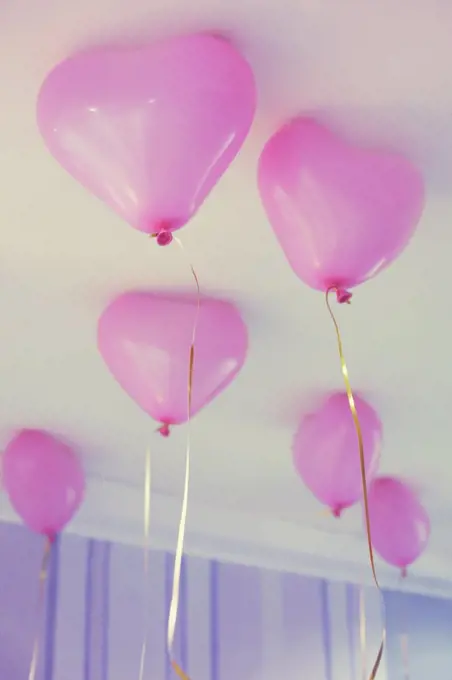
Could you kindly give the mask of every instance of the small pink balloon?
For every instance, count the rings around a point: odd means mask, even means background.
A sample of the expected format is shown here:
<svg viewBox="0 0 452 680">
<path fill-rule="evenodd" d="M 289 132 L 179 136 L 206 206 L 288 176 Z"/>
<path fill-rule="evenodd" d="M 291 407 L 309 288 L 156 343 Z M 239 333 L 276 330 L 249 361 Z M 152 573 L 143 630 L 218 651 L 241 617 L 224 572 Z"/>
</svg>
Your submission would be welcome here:
<svg viewBox="0 0 452 680">
<path fill-rule="evenodd" d="M 406 568 L 416 560 L 424 551 L 428 543 L 430 532 L 430 522 L 427 512 L 419 500 L 417 493 L 407 484 L 401 480 L 394 477 L 385 476 L 376 478 L 371 484 L 368 492 L 369 512 L 372 543 L 377 553 L 388 563 L 401 569 L 405 573 Z"/>
<path fill-rule="evenodd" d="M 129 48 L 103 48 L 81 53 L 58 64 L 42 84 L 37 105 L 37 122 L 47 147 L 59 163 L 88 190 L 107 204 L 132 226 L 149 234 L 175 230 L 183 226 L 193 216 L 241 148 L 253 121 L 256 105 L 256 91 L 253 73 L 248 63 L 228 40 L 206 34 L 195 34 L 168 39 L 151 45 Z M 170 239 L 161 236 L 157 242 L 165 246 Z"/>
<path fill-rule="evenodd" d="M 52 538 L 66 526 L 78 509 L 84 497 L 85 479 L 81 463 L 70 447 L 44 431 L 34 430 L 23 430 L 14 437 L 6 447 L 3 457 L 3 483 L 12 505 L 15 510 L 29 528 L 36 532 Z"/>
<path fill-rule="evenodd" d="M 327 129 L 312 119 L 297 118 L 282 127 L 267 143 L 262 152 L 259 164 L 258 181 L 262 201 L 276 236 L 294 272 L 312 288 L 324 291 L 333 286 L 343 290 L 357 285 L 376 275 L 401 253 L 410 239 L 421 216 L 424 203 L 424 186 L 422 176 L 404 157 L 387 151 L 357 148 L 340 139 Z"/>
<path fill-rule="evenodd" d="M 243 366 L 247 352 L 247 332 L 246 327 L 237 309 L 230 303 L 212 298 L 201 298 L 198 318 L 196 298 L 185 296 L 144 292 L 128 292 L 113 301 L 101 315 L 98 326 L 98 343 L 99 351 L 114 377 L 134 401 L 155 420 L 163 424 L 160 431 L 163 436 L 169 436 L 169 425 L 184 423 L 188 417 L 187 393 L 189 370 L 189 357 L 194 325 L 197 318 L 195 345 L 191 416 L 195 414 L 228 386 Z"/>
<path fill-rule="evenodd" d="M 346 393 L 334 393 L 326 398 L 316 411 L 304 416 L 301 420 L 293 442 L 293 454 L 295 467 L 302 480 L 319 501 L 328 506 L 335 516 L 339 516 L 343 510 L 359 501 L 362 496 L 362 482 L 357 434 Z M 359 419 L 363 437 L 366 478 L 368 483 L 376 473 L 379 463 L 382 435 L 382 427 L 379 419 L 373 408 L 361 398 L 355 396 L 355 404 Z"/>
</svg>

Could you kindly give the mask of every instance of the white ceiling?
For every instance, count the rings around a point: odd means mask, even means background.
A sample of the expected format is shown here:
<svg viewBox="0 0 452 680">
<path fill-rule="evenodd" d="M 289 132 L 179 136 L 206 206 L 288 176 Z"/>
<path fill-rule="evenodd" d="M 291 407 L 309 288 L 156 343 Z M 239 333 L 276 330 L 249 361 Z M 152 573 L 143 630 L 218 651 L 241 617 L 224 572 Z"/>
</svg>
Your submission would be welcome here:
<svg viewBox="0 0 452 680">
<path fill-rule="evenodd" d="M 127 540 L 139 540 L 144 449 L 151 440 L 155 453 L 156 525 L 166 537 L 168 526 L 175 523 L 182 486 L 184 439 L 182 431 L 165 441 L 152 434 L 153 426 L 112 380 L 97 353 L 95 342 L 97 317 L 112 295 L 135 287 L 192 287 L 188 264 L 177 248 L 159 249 L 80 188 L 50 158 L 38 136 L 34 114 L 36 94 L 45 75 L 55 63 L 80 48 L 105 42 L 149 39 L 187 30 L 212 29 L 230 35 L 253 63 L 261 96 L 256 124 L 242 154 L 181 237 L 195 265 L 203 292 L 226 295 L 240 306 L 250 331 L 249 360 L 235 385 L 195 419 L 193 426 L 192 529 L 193 550 L 258 561 L 271 549 L 276 566 L 298 567 L 297 554 L 366 562 L 365 545 L 361 540 L 359 510 L 348 513 L 339 523 L 329 519 L 299 483 L 292 469 L 290 442 L 300 412 L 320 391 L 341 386 L 334 334 L 321 295 L 307 289 L 289 269 L 266 220 L 256 190 L 256 161 L 266 138 L 286 116 L 309 111 L 360 143 L 387 143 L 421 164 L 428 186 L 427 210 L 411 247 L 390 270 L 356 290 L 353 307 L 338 309 L 353 385 L 365 393 L 381 414 L 385 431 L 382 470 L 408 476 L 420 487 L 432 519 L 433 533 L 429 552 L 412 572 L 422 578 L 448 579 L 452 558 L 449 527 L 452 521 L 451 372 L 450 261 L 452 254 L 452 42 L 452 3 L 445 0 L 379 1 L 280 0 L 96 0 L 40 0 L 0 0 L 0 80 L 3 94 L 0 112 L 0 276 L 1 283 L 0 426 L 5 439 L 12 428 L 23 426 L 45 427 L 69 437 L 80 446 L 91 483 L 86 503 L 74 530 Z M 227 533 L 230 547 L 219 544 Z"/>
</svg>

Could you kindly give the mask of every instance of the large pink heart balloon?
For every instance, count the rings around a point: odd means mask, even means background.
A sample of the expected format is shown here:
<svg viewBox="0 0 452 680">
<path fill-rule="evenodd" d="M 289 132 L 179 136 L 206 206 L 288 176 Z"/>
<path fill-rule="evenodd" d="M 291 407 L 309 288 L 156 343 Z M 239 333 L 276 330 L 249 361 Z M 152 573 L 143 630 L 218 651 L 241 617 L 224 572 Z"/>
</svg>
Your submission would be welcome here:
<svg viewBox="0 0 452 680">
<path fill-rule="evenodd" d="M 66 444 L 60 441 L 47 432 L 38 430 L 22 430 L 8 443 L 3 456 L 3 483 L 12 505 L 28 527 L 37 532 L 52 538 L 66 526 L 78 509 L 84 497 L 85 479 L 83 469 L 79 460 L 73 450 Z"/>
<path fill-rule="evenodd" d="M 402 156 L 387 151 L 360 149 L 349 144 L 312 119 L 297 118 L 284 126 L 267 142 L 259 162 L 258 180 L 261 197 L 270 222 L 289 262 L 296 274 L 311 287 L 321 290 L 352 287 L 374 276 L 389 264 L 406 246 L 422 214 L 424 199 L 423 179 L 418 171 Z"/>
<path fill-rule="evenodd" d="M 362 495 L 362 482 L 357 434 L 346 393 L 334 393 L 327 396 L 315 411 L 304 416 L 300 421 L 293 443 L 294 464 L 298 473 L 308 488 L 319 500 L 330 508 L 335 516 L 339 516 L 344 509 L 359 501 Z M 376 411 L 362 398 L 355 396 L 355 403 L 363 436 L 366 477 L 369 483 L 377 471 L 381 447 L 382 427 Z"/>
<path fill-rule="evenodd" d="M 415 491 L 406 483 L 400 479 L 393 477 L 386 476 L 376 478 L 370 486 L 368 496 L 372 543 L 377 553 L 388 563 L 405 571 L 425 550 L 430 536 L 430 521 L 426 510 L 421 503 Z"/>
<path fill-rule="evenodd" d="M 107 365 L 115 378 L 132 399 L 154 419 L 165 425 L 178 424 L 186 421 L 188 416 L 187 397 L 190 346 L 192 342 L 194 324 L 197 318 L 195 346 L 191 415 L 195 415 L 198 411 L 229 385 L 243 366 L 247 351 L 247 329 L 237 309 L 230 303 L 212 298 L 202 298 L 197 317 L 197 300 L 192 297 L 142 292 L 130 292 L 122 295 L 112 302 L 101 315 L 98 326 L 98 347 Z M 167 435 L 168 429 L 164 426 L 162 433 Z"/>
<path fill-rule="evenodd" d="M 38 125 L 49 150 L 60 164 L 90 191 L 106 203 L 135 228 L 148 233 L 180 228 L 192 217 L 238 152 L 252 124 L 256 105 L 256 92 L 253 74 L 249 65 L 227 40 L 207 34 L 197 34 L 168 39 L 152 45 L 130 48 L 104 48 L 82 53 L 62 62 L 49 74 L 40 91 L 37 106 Z"/>
</svg>

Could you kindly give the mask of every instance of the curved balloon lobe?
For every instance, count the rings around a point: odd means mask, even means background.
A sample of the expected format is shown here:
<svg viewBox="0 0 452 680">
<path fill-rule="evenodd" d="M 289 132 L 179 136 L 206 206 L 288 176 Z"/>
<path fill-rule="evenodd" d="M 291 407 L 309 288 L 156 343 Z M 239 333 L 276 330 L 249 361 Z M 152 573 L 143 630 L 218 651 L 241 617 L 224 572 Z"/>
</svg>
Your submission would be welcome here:
<svg viewBox="0 0 452 680">
<path fill-rule="evenodd" d="M 192 416 L 209 403 L 233 381 L 245 362 L 248 344 L 247 329 L 237 309 L 230 303 L 213 298 L 204 297 L 200 299 L 199 316 L 197 302 L 195 297 L 144 292 L 128 292 L 116 298 L 101 315 L 98 325 L 98 348 L 106 364 L 118 382 L 134 401 L 156 421 L 168 425 L 184 423 L 188 417 L 187 395 L 190 352 L 195 321 L 196 327 L 191 412 Z"/>
<path fill-rule="evenodd" d="M 134 228 L 150 234 L 165 230 L 180 229 L 193 216 L 241 148 L 253 121 L 256 105 L 256 91 L 253 73 L 248 63 L 228 41 L 208 34 L 196 34 L 173 38 L 150 45 L 128 48 L 101 48 L 76 55 L 58 64 L 42 84 L 37 103 L 37 120 L 40 131 L 49 150 L 58 162 L 87 189 L 108 205 Z"/>
</svg>

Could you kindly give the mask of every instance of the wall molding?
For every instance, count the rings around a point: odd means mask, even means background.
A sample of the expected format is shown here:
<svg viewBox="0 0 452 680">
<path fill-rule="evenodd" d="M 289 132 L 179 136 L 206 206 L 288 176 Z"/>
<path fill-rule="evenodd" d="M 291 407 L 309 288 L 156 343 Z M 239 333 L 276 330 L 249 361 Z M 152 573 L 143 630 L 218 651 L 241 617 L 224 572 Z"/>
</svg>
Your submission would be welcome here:
<svg viewBox="0 0 452 680">
<path fill-rule="evenodd" d="M 211 505 L 203 505 L 194 498 L 190 501 L 186 545 L 186 553 L 194 556 L 325 578 L 330 580 L 370 585 L 372 581 L 364 536 L 322 531 L 305 526 L 266 517 L 221 509 Z M 68 533 L 111 542 L 139 546 L 143 543 L 142 523 L 142 493 L 139 489 L 116 483 L 90 479 L 85 504 L 68 529 Z M 395 570 L 382 563 L 378 564 L 379 581 L 385 588 L 452 599 L 452 563 L 430 550 L 403 582 Z M 151 501 L 151 542 L 154 549 L 174 551 L 181 500 L 154 491 Z M 0 509 L 0 520 L 17 523 L 18 519 L 3 494 Z"/>
</svg>

